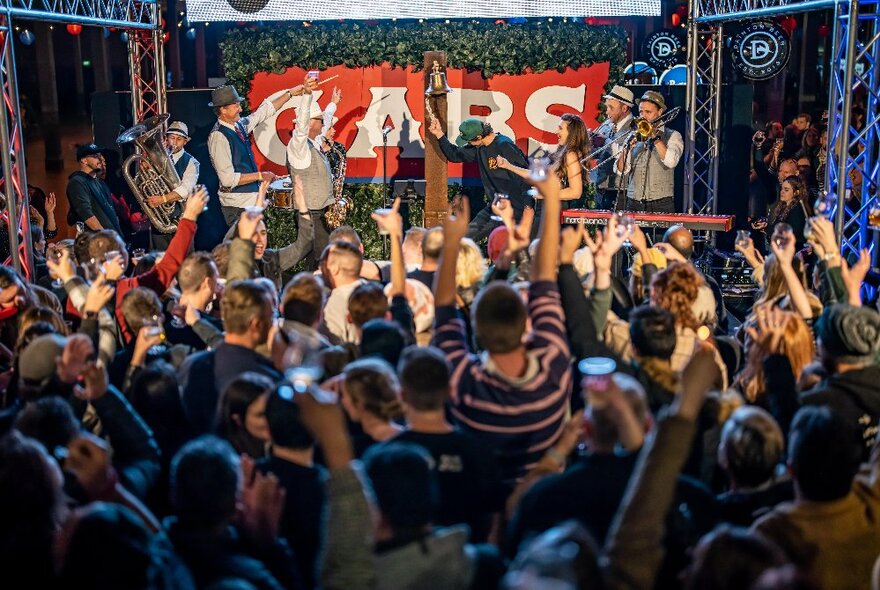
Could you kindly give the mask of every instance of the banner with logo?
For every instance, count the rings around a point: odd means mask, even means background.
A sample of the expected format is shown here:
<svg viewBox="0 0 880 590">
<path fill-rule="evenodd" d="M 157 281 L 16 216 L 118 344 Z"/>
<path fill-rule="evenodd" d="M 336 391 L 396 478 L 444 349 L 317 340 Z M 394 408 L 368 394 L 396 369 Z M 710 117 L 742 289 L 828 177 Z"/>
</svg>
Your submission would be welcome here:
<svg viewBox="0 0 880 590">
<path fill-rule="evenodd" d="M 730 50 L 733 66 L 746 78 L 752 80 L 767 80 L 784 71 L 789 61 L 791 48 L 789 35 L 783 27 L 772 21 L 766 20 L 750 21 L 732 36 Z"/>
<path fill-rule="evenodd" d="M 337 112 L 336 139 L 348 149 L 347 181 L 352 182 L 381 182 L 383 175 L 383 128 L 392 127 L 387 136 L 387 178 L 423 178 L 425 141 L 425 75 L 410 68 L 334 66 L 320 72 L 320 80 L 339 75 L 318 88 L 314 95 L 322 109 L 329 103 L 334 87 L 341 88 L 342 96 Z M 578 113 L 590 128 L 596 128 L 600 105 L 609 73 L 608 62 L 580 68 L 515 75 L 496 75 L 487 80 L 478 72 L 450 69 L 445 73 L 452 92 L 448 94 L 448 126 L 450 139 L 454 141 L 459 123 L 469 117 L 479 117 L 491 124 L 494 130 L 512 138 L 528 154 L 540 148 L 554 148 L 557 144 L 556 130 L 563 113 Z M 262 169 L 285 175 L 285 147 L 291 135 L 300 98 L 296 97 L 287 102 L 275 115 L 255 129 L 253 137 L 256 158 Z M 254 77 L 248 99 L 253 110 L 267 97 L 273 97 L 303 81 L 307 70 L 289 67 L 283 74 L 259 73 Z M 476 165 L 449 164 L 450 182 L 479 177 Z"/>
</svg>

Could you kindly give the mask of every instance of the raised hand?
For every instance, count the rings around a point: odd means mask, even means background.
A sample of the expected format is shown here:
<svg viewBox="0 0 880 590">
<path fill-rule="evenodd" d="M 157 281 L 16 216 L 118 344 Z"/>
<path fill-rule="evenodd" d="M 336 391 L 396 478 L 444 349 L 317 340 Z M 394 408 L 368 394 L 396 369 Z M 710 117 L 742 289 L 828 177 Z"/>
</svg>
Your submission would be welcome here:
<svg viewBox="0 0 880 590">
<path fill-rule="evenodd" d="M 51 215 L 56 210 L 57 204 L 57 200 L 56 196 L 54 192 L 49 192 L 45 202 L 45 207 L 47 214 Z"/>
<path fill-rule="evenodd" d="M 196 221 L 206 207 L 209 199 L 209 195 L 207 190 L 204 186 L 200 186 L 186 201 L 183 213 L 181 217 L 192 221 Z"/>
<path fill-rule="evenodd" d="M 444 134 L 440 121 L 436 118 L 432 118 L 430 123 L 427 130 L 439 140 Z"/>
<path fill-rule="evenodd" d="M 762 347 L 766 354 L 778 354 L 782 352 L 782 346 L 787 325 L 792 318 L 790 314 L 776 307 L 764 306 L 755 311 L 756 322 L 745 330 L 752 341 Z"/>
<path fill-rule="evenodd" d="M 283 511 L 286 492 L 275 475 L 270 473 L 265 475 L 254 470 L 252 460 L 242 455 L 241 465 L 244 484 L 241 497 L 241 505 L 239 515 L 239 523 L 244 533 L 258 544 L 264 545 L 273 543 L 278 537 L 281 516 Z"/>
<path fill-rule="evenodd" d="M 74 386 L 74 395 L 79 399 L 90 402 L 98 399 L 107 393 L 108 385 L 108 377 L 106 369 L 101 365 L 95 362 L 89 362 L 82 373 L 84 386 Z"/>
<path fill-rule="evenodd" d="M 94 353 L 94 348 L 92 342 L 87 336 L 80 334 L 74 334 L 69 337 L 60 357 L 56 358 L 56 371 L 59 378 L 62 382 L 70 384 L 75 383 L 86 369 L 90 359 Z"/>
<path fill-rule="evenodd" d="M 770 247 L 772 252 L 781 266 L 791 266 L 795 255 L 795 244 L 793 236 L 789 236 L 784 240 L 782 240 L 782 245 L 778 244 L 775 238 L 771 236 Z"/>
<path fill-rule="evenodd" d="M 660 242 L 654 246 L 655 249 L 663 254 L 667 261 L 672 262 L 676 261 L 679 262 L 686 262 L 684 256 L 668 243 Z"/>
<path fill-rule="evenodd" d="M 106 257 L 102 265 L 102 271 L 107 281 L 115 281 L 119 279 L 123 276 L 125 270 L 126 260 L 122 253 L 118 252 L 117 254 L 111 257 Z"/>
<path fill-rule="evenodd" d="M 101 497 L 112 487 L 116 485 L 117 477 L 111 462 L 111 453 L 107 442 L 98 437 L 86 432 L 80 432 L 68 445 L 66 458 L 63 466 L 65 471 L 72 473 L 91 500 Z"/>
<path fill-rule="evenodd" d="M 331 99 L 331 102 L 338 105 L 338 104 L 341 100 L 341 89 L 337 87 L 334 87 Z"/>
<path fill-rule="evenodd" d="M 99 274 L 89 288 L 83 310 L 84 313 L 96 313 L 100 311 L 110 302 L 114 295 L 115 291 L 114 285 L 108 282 L 102 274 Z"/>
<path fill-rule="evenodd" d="M 849 294 L 849 303 L 858 306 L 862 304 L 861 299 L 861 290 L 862 284 L 871 266 L 871 257 L 870 252 L 866 249 L 861 249 L 859 259 L 851 268 L 844 259 L 841 263 L 841 271 L 843 280 Z"/>
<path fill-rule="evenodd" d="M 266 204 L 266 195 L 268 191 L 270 184 L 274 181 L 266 178 L 263 178 L 261 181 L 260 186 L 258 190 L 258 196 L 256 202 L 256 206 L 261 208 L 265 208 Z"/>
<path fill-rule="evenodd" d="M 402 217 L 399 212 L 400 202 L 400 198 L 396 197 L 390 210 L 387 214 L 383 215 L 375 213 L 371 213 L 371 218 L 376 222 L 380 232 L 384 232 L 393 238 L 401 239 L 403 232 L 403 224 Z"/>
<path fill-rule="evenodd" d="M 250 241 L 256 233 L 257 227 L 263 219 L 263 213 L 259 213 L 255 215 L 244 210 L 241 214 L 237 225 L 238 229 L 238 237 L 245 240 Z"/>
<path fill-rule="evenodd" d="M 63 247 L 59 247 L 55 245 L 51 245 L 47 255 L 47 266 L 54 276 L 65 282 L 76 276 L 76 268 L 71 258 L 69 249 Z M 54 252 L 58 252 L 57 258 Z"/>
<path fill-rule="evenodd" d="M 143 366 L 146 359 L 147 353 L 150 348 L 161 343 L 163 339 L 163 333 L 152 333 L 151 327 L 143 326 L 139 331 L 135 341 L 135 345 L 130 365 L 135 366 Z"/>
<path fill-rule="evenodd" d="M 816 246 L 817 252 L 821 249 L 824 255 L 834 253 L 838 251 L 838 245 L 833 224 L 830 220 L 822 216 L 812 218 L 811 222 L 812 232 L 810 241 Z"/>
<path fill-rule="evenodd" d="M 461 239 L 467 234 L 468 227 L 470 220 L 470 209 L 468 197 L 457 197 L 449 207 L 447 215 L 443 222 L 444 242 L 458 244 Z"/>
<path fill-rule="evenodd" d="M 581 246 L 584 240 L 585 230 L 583 220 L 574 227 L 564 227 L 561 233 L 561 239 L 559 259 L 560 264 L 571 264 L 573 260 L 574 254 Z"/>
</svg>

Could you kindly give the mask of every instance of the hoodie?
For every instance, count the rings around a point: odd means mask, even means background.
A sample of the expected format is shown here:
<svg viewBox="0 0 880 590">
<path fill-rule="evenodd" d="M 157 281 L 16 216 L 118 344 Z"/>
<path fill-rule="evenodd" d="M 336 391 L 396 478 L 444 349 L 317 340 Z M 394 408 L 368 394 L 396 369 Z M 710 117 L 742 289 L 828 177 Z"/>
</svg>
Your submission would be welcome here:
<svg viewBox="0 0 880 590">
<path fill-rule="evenodd" d="M 871 365 L 862 368 L 832 375 L 811 390 L 802 394 L 801 401 L 803 405 L 825 405 L 854 423 L 862 433 L 864 445 L 864 457 L 866 461 L 878 431 L 878 421 L 880 421 L 880 366 Z"/>
</svg>

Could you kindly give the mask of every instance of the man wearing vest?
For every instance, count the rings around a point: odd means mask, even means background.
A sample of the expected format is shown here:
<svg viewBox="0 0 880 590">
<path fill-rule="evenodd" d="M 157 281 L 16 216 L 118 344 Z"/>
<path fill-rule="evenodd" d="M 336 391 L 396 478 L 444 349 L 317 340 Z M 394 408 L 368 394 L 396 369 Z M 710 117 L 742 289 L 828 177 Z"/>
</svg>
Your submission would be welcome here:
<svg viewBox="0 0 880 590">
<path fill-rule="evenodd" d="M 313 250 L 306 260 L 307 268 L 317 268 L 317 263 L 329 241 L 329 233 L 325 223 L 324 214 L 327 208 L 334 203 L 333 179 L 328 158 L 321 148 L 318 137 L 321 133 L 323 126 L 323 112 L 314 99 L 312 91 L 316 84 L 314 80 L 307 76 L 303 86 L 305 94 L 297 110 L 295 125 L 291 139 L 287 147 L 288 169 L 294 181 L 298 176 L 301 185 L 306 207 L 310 212 L 314 227 Z"/>
<path fill-rule="evenodd" d="M 674 200 L 674 170 L 680 159 L 684 149 L 683 137 L 676 131 L 664 127 L 656 130 L 654 136 L 644 141 L 636 141 L 630 150 L 622 151 L 617 162 L 617 170 L 624 175 L 631 173 L 627 189 L 626 210 L 665 213 L 675 213 Z M 664 98 L 658 91 L 648 91 L 640 98 L 639 115 L 650 122 L 656 120 L 666 109 Z"/>
<path fill-rule="evenodd" d="M 272 181 L 277 177 L 271 172 L 258 170 L 249 137 L 255 127 L 270 117 L 290 99 L 303 93 L 303 86 L 298 86 L 281 93 L 274 100 L 266 99 L 249 117 L 241 117 L 241 107 L 239 103 L 243 100 L 233 86 L 220 86 L 212 91 L 212 100 L 208 106 L 213 107 L 218 119 L 208 138 L 209 153 L 220 183 L 218 194 L 225 220 L 229 226 L 236 221 L 245 207 L 256 204 L 260 182 L 264 180 Z"/>
<path fill-rule="evenodd" d="M 153 208 L 168 203 L 176 203 L 171 218 L 175 220 L 179 219 L 183 209 L 182 205 L 193 191 L 198 181 L 200 169 L 200 164 L 195 158 L 184 150 L 185 145 L 190 141 L 187 124 L 177 121 L 171 123 L 166 133 L 166 142 L 171 160 L 181 180 L 181 184 L 165 195 L 152 195 L 147 197 L 147 204 Z M 154 227 L 152 231 L 153 250 L 165 250 L 174 234 L 162 234 Z"/>
<path fill-rule="evenodd" d="M 616 173 L 616 162 L 621 152 L 625 147 L 626 140 L 633 117 L 631 111 L 634 106 L 634 95 L 630 89 L 616 84 L 609 93 L 603 97 L 607 116 L 592 138 L 596 147 L 603 147 L 602 151 L 597 155 L 596 160 L 602 162 L 591 174 L 591 179 L 597 188 L 597 204 L 600 209 L 614 210 L 618 209 L 619 193 L 625 192 L 626 188 L 623 175 Z"/>
</svg>

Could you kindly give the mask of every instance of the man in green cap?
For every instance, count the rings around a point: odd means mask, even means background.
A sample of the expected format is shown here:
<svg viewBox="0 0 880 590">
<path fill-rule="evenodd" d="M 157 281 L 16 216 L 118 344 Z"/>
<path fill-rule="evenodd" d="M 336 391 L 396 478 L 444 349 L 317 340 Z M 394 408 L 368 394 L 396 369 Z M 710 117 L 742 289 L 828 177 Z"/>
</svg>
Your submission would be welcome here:
<svg viewBox="0 0 880 590">
<path fill-rule="evenodd" d="M 475 118 L 468 118 L 459 125 L 459 135 L 454 146 L 444 134 L 438 119 L 432 118 L 428 131 L 438 139 L 439 147 L 448 161 L 455 162 L 478 163 L 484 190 L 491 201 L 496 193 L 508 194 L 516 220 L 520 219 L 524 208 L 533 206 L 528 191 L 530 187 L 515 173 L 497 166 L 497 157 L 502 157 L 515 166 L 525 168 L 529 166 L 526 156 L 516 145 L 513 140 L 493 130 L 491 125 Z M 491 206 L 487 205 L 470 221 L 467 236 L 475 241 L 479 241 L 486 237 L 499 223 L 491 219 Z"/>
</svg>

